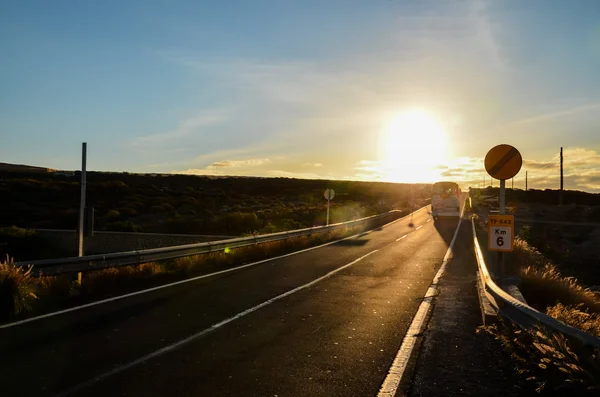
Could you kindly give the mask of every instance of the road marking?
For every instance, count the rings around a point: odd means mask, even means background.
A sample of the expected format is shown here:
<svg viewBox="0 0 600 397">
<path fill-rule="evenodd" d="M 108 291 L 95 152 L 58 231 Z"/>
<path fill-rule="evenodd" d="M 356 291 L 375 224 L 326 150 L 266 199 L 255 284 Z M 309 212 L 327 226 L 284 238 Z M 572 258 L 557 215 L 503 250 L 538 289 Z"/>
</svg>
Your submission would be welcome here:
<svg viewBox="0 0 600 397">
<path fill-rule="evenodd" d="M 190 278 L 146 289 L 97 301 L 82 305 L 21 320 L 6 324 L 0 325 L 0 329 L 4 329 L 17 326 L 31 322 L 72 312 L 120 300 L 179 285 L 214 276 L 227 273 L 254 266 L 270 261 L 276 260 L 305 252 L 317 249 L 346 240 L 372 233 L 375 229 L 368 231 L 313 247 L 311 247 L 279 256 L 240 266 Z M 410 214 L 381 226 L 381 228 L 385 228 L 408 218 L 411 214 Z M 413 212 L 413 215 L 429 207 L 425 206 Z"/>
<path fill-rule="evenodd" d="M 423 300 L 418 309 L 416 314 L 411 323 L 398 352 L 378 393 L 377 397 L 394 397 L 402 380 L 417 339 L 424 330 L 426 320 L 430 311 L 433 306 L 433 299 L 438 293 L 438 284 L 445 271 L 446 266 L 453 251 L 454 246 L 462 220 L 462 213 L 452 239 L 441 265 L 425 295 Z M 464 206 L 462 211 L 464 214 Z"/>
<path fill-rule="evenodd" d="M 312 281 L 281 294 L 262 303 L 237 314 L 179 341 L 164 347 L 128 363 L 119 366 L 111 370 L 59 393 L 56 397 L 62 397 L 70 395 L 92 385 L 93 384 L 154 358 L 174 350 L 194 340 L 223 326 L 249 314 L 274 302 L 307 288 L 323 280 L 328 278 L 336 273 L 353 265 L 365 258 L 379 251 L 376 249 L 347 264 L 340 267 Z"/>
<path fill-rule="evenodd" d="M 426 222 L 430 222 L 431 220 L 431 218 L 428 218 Z"/>
<path fill-rule="evenodd" d="M 420 230 L 418 229 L 422 228 L 423 225 L 421 225 L 415 228 L 417 229 L 414 230 Z"/>
<path fill-rule="evenodd" d="M 395 240 L 398 241 L 399 241 L 407 237 L 407 235 L 404 235 L 399 238 Z"/>
</svg>

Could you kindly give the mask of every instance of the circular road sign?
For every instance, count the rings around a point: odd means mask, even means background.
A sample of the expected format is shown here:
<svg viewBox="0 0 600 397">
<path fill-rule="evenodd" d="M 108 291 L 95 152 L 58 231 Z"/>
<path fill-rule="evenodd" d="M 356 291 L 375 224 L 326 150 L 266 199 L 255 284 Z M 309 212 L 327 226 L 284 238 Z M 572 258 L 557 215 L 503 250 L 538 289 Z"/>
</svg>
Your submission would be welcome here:
<svg viewBox="0 0 600 397">
<path fill-rule="evenodd" d="M 522 157 L 519 151 L 511 145 L 501 144 L 490 149 L 486 155 L 484 163 L 485 164 L 485 168 L 489 175 L 496 179 L 503 180 L 512 178 L 520 171 L 522 164 Z"/>
<path fill-rule="evenodd" d="M 335 191 L 332 189 L 326 189 L 324 193 L 324 197 L 328 200 L 332 200 L 333 199 L 335 195 Z"/>
</svg>

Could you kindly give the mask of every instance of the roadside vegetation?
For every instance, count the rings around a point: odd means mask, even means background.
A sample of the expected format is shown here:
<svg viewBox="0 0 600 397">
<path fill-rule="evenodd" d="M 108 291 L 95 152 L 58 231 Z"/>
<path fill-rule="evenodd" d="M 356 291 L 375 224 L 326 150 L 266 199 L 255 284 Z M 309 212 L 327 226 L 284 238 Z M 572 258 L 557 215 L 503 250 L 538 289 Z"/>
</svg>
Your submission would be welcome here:
<svg viewBox="0 0 600 397">
<path fill-rule="evenodd" d="M 588 287 L 589 282 L 596 283 L 598 279 L 598 246 L 595 242 L 597 233 L 591 228 L 574 227 L 570 229 L 560 226 L 539 224 L 523 226 L 518 232 L 513 252 L 507 255 L 507 275 L 516 276 L 520 279 L 519 288 L 529 305 L 566 324 L 582 330 L 589 334 L 600 338 L 600 295 Z M 600 351 L 587 347 L 541 328 L 537 328 L 534 333 L 525 331 L 506 320 L 501 319 L 497 325 L 480 327 L 480 332 L 489 333 L 501 343 L 516 364 L 517 371 L 534 385 L 534 389 L 541 395 L 580 396 L 595 396 L 600 394 Z M 532 200 L 527 200 L 530 213 L 525 217 L 574 222 L 596 222 L 599 195 L 573 192 L 572 197 L 582 200 L 592 208 L 576 204 L 555 209 L 549 206 L 543 210 Z M 513 197 L 512 207 L 516 208 L 522 204 Z M 553 201 L 556 194 L 545 196 Z M 534 192 L 539 201 L 541 191 Z M 562 250 L 561 256 L 555 254 Z"/>
<path fill-rule="evenodd" d="M 336 223 L 373 215 L 394 209 L 407 210 L 413 203 L 418 206 L 424 205 L 431 195 L 431 184 L 403 184 L 375 182 L 307 180 L 282 178 L 221 177 L 165 174 L 166 175 L 89 172 L 87 176 L 87 204 L 94 209 L 94 230 L 101 231 L 163 233 L 240 236 L 252 234 L 264 234 L 325 224 L 327 203 L 322 194 L 326 188 L 333 188 L 337 194 L 331 202 L 330 223 Z M 76 229 L 79 203 L 79 175 L 69 176 L 52 173 L 28 174 L 0 172 L 0 194 L 3 198 L 3 204 L 0 208 L 0 227 L 16 226 L 31 229 Z M 70 255 L 53 248 L 51 243 L 42 241 L 41 235 L 19 233 L 20 228 L 0 233 L 0 258 L 9 255 L 19 261 L 72 256 L 76 249 L 75 240 Z"/>
<path fill-rule="evenodd" d="M 322 195 L 326 188 L 333 188 L 337 194 L 331 202 L 331 223 L 368 216 L 394 209 L 409 208 L 412 197 L 418 203 L 431 197 L 431 184 L 405 184 L 373 182 L 309 180 L 285 178 L 223 177 L 167 174 L 161 175 L 145 174 L 89 172 L 87 176 L 87 204 L 95 209 L 94 230 L 166 233 L 234 235 L 255 232 L 272 232 L 325 224 L 327 202 Z M 0 173 L 0 193 L 5 203 L 0 209 L 1 227 L 13 225 L 24 228 L 76 229 L 79 200 L 79 176 L 54 175 L 53 173 L 33 174 Z"/>
<path fill-rule="evenodd" d="M 498 324 L 479 328 L 481 332 L 487 332 L 500 342 L 515 363 L 519 374 L 535 385 L 534 389 L 541 395 L 564 396 L 596 396 L 600 391 L 600 351 L 568 340 L 563 335 L 550 333 L 539 326 L 534 333 L 523 331 L 517 326 L 506 320 L 500 319 Z M 516 238 L 515 249 L 509 260 L 513 265 L 510 271 L 521 279 L 519 288 L 529 305 L 566 324 L 580 329 L 589 334 L 600 337 L 600 296 L 579 283 L 577 279 L 563 276 L 559 269 L 537 250 L 529 245 L 524 239 Z"/>
<path fill-rule="evenodd" d="M 576 278 L 564 276 L 556 265 L 549 260 L 536 249 L 520 238 L 516 238 L 511 260 L 516 267 L 517 273 L 521 281 L 519 287 L 529 305 L 573 326 L 591 330 L 600 329 L 600 295 L 581 284 Z M 600 336 L 599 332 L 593 335 Z"/>
<path fill-rule="evenodd" d="M 83 273 L 83 284 L 78 284 L 72 275 L 33 277 L 27 268 L 16 267 L 9 257 L 0 263 L 0 320 L 6 321 L 60 309 L 174 281 L 180 280 L 270 258 L 357 234 L 367 229 L 375 228 L 402 216 L 401 212 L 386 219 L 377 221 L 363 227 L 359 226 L 350 227 L 327 233 L 298 237 L 233 249 L 225 249 L 224 251 L 132 266 L 117 267 Z"/>
<path fill-rule="evenodd" d="M 557 334 L 549 334 L 539 327 L 534 333 L 524 331 L 508 321 L 500 319 L 497 325 L 479 327 L 478 332 L 485 332 L 498 340 L 514 362 L 516 371 L 525 379 L 530 382 L 537 393 L 544 396 L 597 396 L 600 391 L 600 351 L 572 344 L 564 336 Z"/>
</svg>

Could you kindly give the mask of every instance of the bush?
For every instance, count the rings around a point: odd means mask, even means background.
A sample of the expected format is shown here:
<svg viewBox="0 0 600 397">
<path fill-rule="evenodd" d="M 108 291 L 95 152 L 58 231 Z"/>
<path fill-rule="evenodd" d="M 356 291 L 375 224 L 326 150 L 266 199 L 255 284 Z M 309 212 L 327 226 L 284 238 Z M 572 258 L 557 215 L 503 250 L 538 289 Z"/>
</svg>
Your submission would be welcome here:
<svg viewBox="0 0 600 397">
<path fill-rule="evenodd" d="M 34 230 L 21 228 L 14 226 L 10 226 L 12 227 L 2 230 L 0 230 L 0 238 L 5 237 L 29 237 L 35 235 L 36 233 Z"/>
<path fill-rule="evenodd" d="M 532 333 L 519 329 L 511 323 L 500 320 L 498 325 L 480 327 L 478 332 L 484 331 L 491 335 L 500 342 L 516 363 L 516 369 L 519 374 L 536 386 L 536 392 L 541 395 L 564 396 L 595 396 L 600 386 L 600 350 L 571 344 L 562 334 L 549 334 L 543 329 L 539 327 Z"/>
<path fill-rule="evenodd" d="M 548 263 L 542 268 L 531 266 L 522 269 L 520 273 L 521 281 L 520 286 L 525 297 L 529 303 L 538 307 L 544 310 L 548 307 L 560 303 L 564 305 L 575 305 L 582 304 L 588 309 L 596 313 L 600 313 L 600 300 L 595 293 L 580 285 L 576 279 L 571 277 L 564 277 L 555 265 Z"/>
<path fill-rule="evenodd" d="M 17 261 L 44 259 L 72 255 L 73 253 L 68 250 L 62 249 L 57 246 L 52 239 L 33 230 L 23 229 L 15 227 L 0 231 L 0 257 L 5 257 L 9 256 Z"/>
<path fill-rule="evenodd" d="M 110 231 L 131 232 L 141 232 L 142 228 L 138 225 L 131 221 L 120 221 L 116 222 L 108 223 L 106 225 L 106 230 Z"/>
<path fill-rule="evenodd" d="M 7 256 L 6 261 L 0 262 L 0 318 L 14 316 L 31 309 L 32 304 L 37 298 L 35 291 L 34 279 L 31 276 L 31 268 L 16 267 L 12 261 Z"/>
<path fill-rule="evenodd" d="M 531 227 L 527 225 L 523 225 L 517 234 L 524 240 L 528 242 L 532 241 L 531 240 Z"/>
<path fill-rule="evenodd" d="M 600 313 L 600 298 L 593 292 L 583 286 L 573 277 L 565 277 L 556 266 L 537 250 L 522 239 L 516 237 L 514 246 L 513 257 L 518 270 L 518 274 L 521 279 L 520 287 L 527 301 L 543 310 L 559 303 L 566 305 L 575 305 L 582 304 L 588 309 L 596 313 Z"/>
<path fill-rule="evenodd" d="M 119 211 L 115 210 L 108 210 L 106 214 L 106 218 L 109 219 L 115 219 L 120 217 L 121 215 Z"/>
<path fill-rule="evenodd" d="M 589 334 L 600 337 L 600 313 L 589 313 L 586 309 L 584 304 L 572 305 L 568 306 L 560 303 L 554 306 L 550 307 L 546 310 L 547 314 L 566 324 L 579 329 Z"/>
<path fill-rule="evenodd" d="M 259 230 L 261 225 L 256 213 L 248 213 L 235 212 L 224 215 L 220 219 L 218 224 L 226 234 L 239 235 L 257 230 Z"/>
</svg>

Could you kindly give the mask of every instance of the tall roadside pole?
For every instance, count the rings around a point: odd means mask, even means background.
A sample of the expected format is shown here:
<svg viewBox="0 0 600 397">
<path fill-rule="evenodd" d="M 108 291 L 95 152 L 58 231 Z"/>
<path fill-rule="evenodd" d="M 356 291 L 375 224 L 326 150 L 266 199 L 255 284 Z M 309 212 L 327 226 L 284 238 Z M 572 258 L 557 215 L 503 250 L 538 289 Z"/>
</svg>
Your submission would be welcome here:
<svg viewBox="0 0 600 397">
<path fill-rule="evenodd" d="M 563 149 L 561 146 L 560 151 L 560 187 L 559 202 L 559 206 L 563 206 L 563 186 L 564 188 L 563 181 Z"/>
<path fill-rule="evenodd" d="M 510 145 L 503 144 L 494 147 L 487 152 L 484 162 L 486 170 L 491 177 L 500 180 L 499 199 L 499 215 L 488 214 L 488 250 L 498 252 L 498 259 L 496 267 L 496 277 L 503 278 L 505 274 L 504 252 L 512 251 L 514 234 L 514 217 L 511 215 L 506 215 L 506 180 L 513 178 L 520 171 L 522 164 L 522 157 L 518 150 Z"/>
<path fill-rule="evenodd" d="M 326 224 L 328 227 L 329 223 L 330 205 L 330 201 L 334 198 L 335 194 L 335 192 L 333 189 L 329 189 L 329 188 L 325 190 L 324 195 L 324 196 L 327 200 L 327 217 Z"/>
<path fill-rule="evenodd" d="M 86 171 L 87 149 L 87 143 L 83 141 L 82 146 L 82 156 L 81 179 L 80 206 L 79 213 L 78 241 L 78 256 L 80 257 L 84 255 L 84 233 L 85 217 L 86 195 Z M 82 278 L 82 274 L 80 271 L 78 274 L 78 283 L 81 284 Z"/>
</svg>

